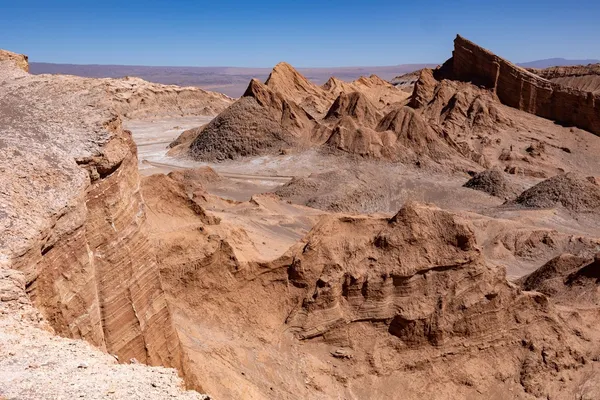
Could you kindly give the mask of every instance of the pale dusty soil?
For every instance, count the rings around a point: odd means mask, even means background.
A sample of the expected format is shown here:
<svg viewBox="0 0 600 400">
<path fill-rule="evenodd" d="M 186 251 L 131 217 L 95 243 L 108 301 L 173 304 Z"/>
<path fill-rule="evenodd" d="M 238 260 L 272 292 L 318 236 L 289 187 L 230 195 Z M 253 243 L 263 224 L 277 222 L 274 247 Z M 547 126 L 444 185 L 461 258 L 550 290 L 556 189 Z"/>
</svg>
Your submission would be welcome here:
<svg viewBox="0 0 600 400">
<path fill-rule="evenodd" d="M 0 269 L 0 400 L 32 400 L 111 399 L 154 399 L 158 400 L 174 398 L 187 399 L 208 399 L 196 392 L 183 390 L 183 383 L 174 369 L 154 367 L 138 364 L 119 364 L 115 357 L 105 353 L 81 340 L 72 340 L 56 336 L 25 295 L 23 275 L 13 270 Z"/>
</svg>

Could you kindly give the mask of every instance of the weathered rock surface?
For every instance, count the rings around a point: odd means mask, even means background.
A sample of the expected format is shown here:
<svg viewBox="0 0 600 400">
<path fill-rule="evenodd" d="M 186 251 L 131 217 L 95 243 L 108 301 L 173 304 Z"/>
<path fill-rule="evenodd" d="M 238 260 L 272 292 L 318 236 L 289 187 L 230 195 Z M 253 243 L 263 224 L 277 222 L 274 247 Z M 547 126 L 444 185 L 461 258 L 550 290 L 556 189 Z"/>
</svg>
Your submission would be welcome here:
<svg viewBox="0 0 600 400">
<path fill-rule="evenodd" d="M 493 90 L 503 104 L 561 123 L 572 125 L 591 132 L 600 135 L 600 95 L 567 87 L 553 83 L 535 74 L 517 66 L 457 35 L 452 59 L 448 61 L 446 66 L 450 71 L 453 78 L 477 84 Z"/>
<path fill-rule="evenodd" d="M 12 52 L 0 49 L 0 61 L 9 61 L 16 65 L 19 68 L 26 72 L 30 72 L 29 71 L 28 57 L 26 55 L 14 53 Z"/>
<path fill-rule="evenodd" d="M 184 391 L 182 382 L 175 370 L 158 367 L 150 367 L 137 363 L 128 365 L 118 364 L 116 357 L 105 353 L 83 341 L 67 339 L 57 336 L 28 298 L 25 290 L 26 278 L 21 272 L 0 267 L 0 344 L 0 397 L 8 399 L 36 400 L 43 399 L 71 399 L 75 398 L 96 399 L 162 399 L 171 398 L 203 400 L 209 398 L 194 391 Z M 120 360 L 129 363 L 127 359 Z"/>
<path fill-rule="evenodd" d="M 285 148 L 298 146 L 307 141 L 307 132 L 311 132 L 315 124 L 314 119 L 306 111 L 291 100 L 286 99 L 282 95 L 256 80 L 252 80 L 243 97 L 237 101 L 214 119 L 202 129 L 198 130 L 197 136 L 190 145 L 190 153 L 194 158 L 202 160 L 219 160 L 263 154 L 267 152 L 278 152 Z"/>
<path fill-rule="evenodd" d="M 0 196 L 0 269 L 21 271 L 28 296 L 54 331 L 62 336 L 83 339 L 125 361 L 134 358 L 143 363 L 181 368 L 183 363 L 179 339 L 174 329 L 162 287 L 153 249 L 148 241 L 145 208 L 141 195 L 135 146 L 129 132 L 122 130 L 120 118 L 115 111 L 115 100 L 105 84 L 94 80 L 64 76 L 30 75 L 4 60 L 0 65 L 0 156 L 2 189 Z"/>
<path fill-rule="evenodd" d="M 551 67 L 544 69 L 527 69 L 543 78 L 567 87 L 569 87 L 588 92 L 600 93 L 600 64 L 589 64 L 591 65 L 568 66 Z"/>
<path fill-rule="evenodd" d="M 567 253 L 563 253 L 549 261 L 541 267 L 530 274 L 519 279 L 518 283 L 527 290 L 533 290 L 543 293 L 559 304 L 581 310 L 582 316 L 587 318 L 586 311 L 591 312 L 591 318 L 588 323 L 593 326 L 595 322 L 595 312 L 600 304 L 599 288 L 600 282 L 600 253 L 592 258 L 586 258 Z"/>
<path fill-rule="evenodd" d="M 349 117 L 353 119 L 358 123 L 368 127 L 375 127 L 381 117 L 375 105 L 363 94 L 355 91 L 355 92 L 345 93 L 340 93 L 327 112 L 325 119 L 331 121 L 340 119 L 344 117 Z"/>
<path fill-rule="evenodd" d="M 284 98 L 289 100 L 301 107 L 314 118 L 322 117 L 327 110 L 333 99 L 331 94 L 325 91 L 317 85 L 311 82 L 287 63 L 281 62 L 274 67 L 271 73 L 264 84 L 271 90 L 278 93 Z"/>
<path fill-rule="evenodd" d="M 511 185 L 505 173 L 497 168 L 493 168 L 476 174 L 470 180 L 466 182 L 464 186 L 476 190 L 480 190 L 493 196 L 505 199 L 515 196 L 517 193 L 516 189 Z"/>
<path fill-rule="evenodd" d="M 264 84 L 254 79 L 250 83 L 243 97 L 222 113 L 207 126 L 190 131 L 176 143 L 185 142 L 192 136 L 196 135 L 189 147 L 189 155 L 198 160 L 219 160 L 267 154 L 275 154 L 292 149 L 304 149 L 321 146 L 367 157 L 393 157 L 393 151 L 380 151 L 388 145 L 386 135 L 373 131 L 383 114 L 395 107 L 402 105 L 409 95 L 375 76 L 365 77 L 349 83 L 332 78 L 321 87 L 310 82 L 287 63 L 279 63 Z"/>
<path fill-rule="evenodd" d="M 201 115 L 211 116 L 220 113 L 232 103 L 233 99 L 220 93 L 206 91 L 197 87 L 181 87 L 173 85 L 166 85 L 151 83 L 135 77 L 128 77 L 121 79 L 113 79 L 91 80 L 105 87 L 112 99 L 114 108 L 117 113 L 125 118 L 135 119 Z"/>
<path fill-rule="evenodd" d="M 496 341 L 504 334 L 496 329 L 501 326 L 509 332 L 513 323 L 512 304 L 522 312 L 545 311 L 544 301 L 528 295 L 521 294 L 504 279 L 502 270 L 486 266 L 475 241 L 475 237 L 468 223 L 449 213 L 433 207 L 409 204 L 390 219 L 333 216 L 322 221 L 304 240 L 290 251 L 293 261 L 289 269 L 290 280 L 295 285 L 308 288 L 306 298 L 289 323 L 297 328 L 299 336 L 306 339 L 324 335 L 358 321 L 385 322 L 391 334 L 399 337 L 409 347 L 427 344 L 438 346 L 447 345 L 460 339 L 495 336 Z"/>
</svg>

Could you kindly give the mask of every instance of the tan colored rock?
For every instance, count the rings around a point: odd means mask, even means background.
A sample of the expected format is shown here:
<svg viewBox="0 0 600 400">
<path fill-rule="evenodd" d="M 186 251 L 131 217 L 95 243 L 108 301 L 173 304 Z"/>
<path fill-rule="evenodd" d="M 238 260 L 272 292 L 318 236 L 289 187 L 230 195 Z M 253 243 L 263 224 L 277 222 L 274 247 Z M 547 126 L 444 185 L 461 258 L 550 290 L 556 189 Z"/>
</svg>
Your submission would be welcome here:
<svg viewBox="0 0 600 400">
<path fill-rule="evenodd" d="M 19 54 L 4 50 L 0 49 L 0 62 L 5 61 L 9 61 L 15 64 L 19 68 L 26 72 L 29 72 L 28 56 L 21 54 Z"/>
<path fill-rule="evenodd" d="M 434 92 L 437 82 L 433 75 L 433 71 L 429 69 L 424 69 L 420 71 L 420 72 L 413 87 L 414 87 L 409 104 L 410 107 L 417 109 L 425 106 L 429 100 L 433 98 Z"/>
<path fill-rule="evenodd" d="M 3 133 L 0 143 L 0 177 L 2 189 L 0 196 L 0 267 L 19 270 L 24 274 L 28 294 L 44 318 L 60 336 L 83 339 L 123 360 L 135 358 L 146 364 L 181 367 L 182 363 L 179 340 L 174 330 L 162 287 L 153 249 L 147 238 L 145 207 L 141 196 L 135 145 L 129 133 L 122 129 L 120 117 L 114 113 L 113 102 L 101 81 L 66 76 L 30 75 L 11 65 L 0 66 L 0 128 Z"/>
<path fill-rule="evenodd" d="M 179 116 L 211 116 L 219 113 L 232 103 L 233 99 L 220 93 L 206 91 L 196 87 L 181 87 L 174 85 L 166 85 L 148 82 L 142 79 L 133 77 L 127 77 L 119 79 L 88 80 L 92 83 L 103 85 L 112 100 L 115 111 L 123 117 L 128 119 L 155 118 Z"/>
<path fill-rule="evenodd" d="M 283 97 L 292 101 L 300 106 L 314 118 L 322 117 L 327 110 L 333 99 L 330 94 L 317 85 L 311 82 L 297 71 L 288 63 L 282 62 L 274 67 L 271 73 L 265 82 L 266 86 L 273 91 L 280 93 Z"/>
<path fill-rule="evenodd" d="M 353 119 L 358 123 L 367 127 L 375 127 L 380 119 L 381 115 L 374 104 L 363 94 L 355 91 L 356 92 L 345 93 L 341 93 L 334 102 L 328 111 L 325 120 L 328 121 L 337 120 L 346 116 L 347 116 Z"/>
</svg>

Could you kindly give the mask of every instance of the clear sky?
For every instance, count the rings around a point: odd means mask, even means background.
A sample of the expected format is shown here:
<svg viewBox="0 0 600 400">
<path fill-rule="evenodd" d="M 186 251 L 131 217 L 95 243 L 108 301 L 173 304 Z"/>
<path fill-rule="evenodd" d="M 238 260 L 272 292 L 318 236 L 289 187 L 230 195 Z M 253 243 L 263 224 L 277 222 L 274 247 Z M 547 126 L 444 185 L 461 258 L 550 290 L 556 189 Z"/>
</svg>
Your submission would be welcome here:
<svg viewBox="0 0 600 400">
<path fill-rule="evenodd" d="M 280 61 L 286 61 L 298 67 L 321 66 L 393 65 L 405 63 L 442 62 L 450 56 L 453 38 L 458 33 L 515 62 L 557 57 L 576 59 L 600 58 L 600 0 L 503 0 L 413 0 L 409 1 L 395 0 L 339 0 L 303 1 L 299 0 L 211 1 L 95 0 L 0 0 L 0 47 L 29 55 L 30 60 L 63 63 L 192 66 L 225 66 L 270 67 Z"/>
</svg>

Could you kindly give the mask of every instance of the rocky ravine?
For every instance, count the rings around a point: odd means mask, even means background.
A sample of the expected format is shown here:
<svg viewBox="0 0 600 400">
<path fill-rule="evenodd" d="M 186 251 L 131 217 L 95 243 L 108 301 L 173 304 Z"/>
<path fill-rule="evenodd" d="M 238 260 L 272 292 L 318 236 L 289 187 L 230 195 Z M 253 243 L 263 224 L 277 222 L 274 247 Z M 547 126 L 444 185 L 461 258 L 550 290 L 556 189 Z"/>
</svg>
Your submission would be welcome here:
<svg viewBox="0 0 600 400">
<path fill-rule="evenodd" d="M 65 76 L 28 75 L 22 58 L 0 53 L 0 181 L 0 263 L 3 291 L 2 302 L 15 302 L 28 308 L 28 297 L 39 310 L 44 326 L 62 336 L 83 339 L 126 362 L 131 359 L 147 364 L 183 368 L 183 359 L 179 340 L 173 327 L 152 249 L 147 237 L 145 207 L 141 197 L 135 146 L 129 133 L 121 128 L 119 99 L 107 88 L 116 83 Z M 63 373 L 61 385 L 49 385 L 41 378 L 34 392 L 23 383 L 35 378 L 25 361 L 35 357 L 34 349 L 48 341 L 58 344 L 57 351 L 68 342 L 56 340 L 36 327 L 21 320 L 18 307 L 14 316 L 9 305 L 2 333 L 8 340 L 20 342 L 20 348 L 1 363 L 5 369 L 12 365 L 10 381 L 4 381 L 0 393 L 21 398 L 51 398 L 68 396 L 70 382 L 76 383 L 81 379 L 66 362 L 56 373 Z M 158 370 L 143 371 L 140 375 L 140 385 L 133 388 L 146 398 L 154 389 L 142 384 L 162 373 Z M 219 109 L 226 100 L 198 92 L 193 104 L 203 102 Z M 107 357 L 98 355 L 90 348 L 84 348 L 72 357 L 95 357 L 97 363 L 109 365 Z M 183 393 L 172 376 L 157 394 Z M 156 99 L 154 104 L 163 103 L 155 91 L 149 90 L 143 96 Z M 51 346 L 44 348 L 49 358 L 60 359 Z M 125 369 L 106 366 L 116 378 Z M 152 115 L 155 104 L 147 109 L 137 109 Z M 4 357 L 10 348 L 2 348 Z M 20 360 L 13 366 L 14 357 Z"/>
</svg>

